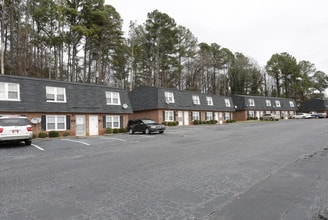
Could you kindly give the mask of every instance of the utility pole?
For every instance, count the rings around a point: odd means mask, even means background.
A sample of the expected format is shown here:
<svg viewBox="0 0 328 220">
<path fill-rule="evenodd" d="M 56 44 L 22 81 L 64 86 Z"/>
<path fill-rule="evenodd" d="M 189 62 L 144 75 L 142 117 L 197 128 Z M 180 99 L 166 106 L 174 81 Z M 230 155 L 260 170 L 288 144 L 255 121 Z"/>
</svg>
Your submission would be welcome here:
<svg viewBox="0 0 328 220">
<path fill-rule="evenodd" d="M 5 48 L 4 39 L 4 21 L 5 9 L 4 11 L 5 5 L 5 0 L 2 0 L 2 2 L 1 9 L 2 7 L 1 14 L 1 74 L 4 74 L 4 53 L 5 49 L 4 46 Z"/>
</svg>

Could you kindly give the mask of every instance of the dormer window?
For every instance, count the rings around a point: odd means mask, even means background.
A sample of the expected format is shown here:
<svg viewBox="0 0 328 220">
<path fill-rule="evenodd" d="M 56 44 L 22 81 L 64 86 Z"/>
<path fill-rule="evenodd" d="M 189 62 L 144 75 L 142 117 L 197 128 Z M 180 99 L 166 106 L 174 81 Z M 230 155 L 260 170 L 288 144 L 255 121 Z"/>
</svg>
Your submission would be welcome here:
<svg viewBox="0 0 328 220">
<path fill-rule="evenodd" d="M 270 100 L 266 100 L 266 106 L 269 107 L 271 106 L 271 101 Z"/>
<path fill-rule="evenodd" d="M 107 105 L 119 105 L 121 104 L 120 99 L 120 94 L 118 92 L 114 92 L 106 91 L 106 101 Z"/>
<path fill-rule="evenodd" d="M 229 99 L 225 99 L 225 106 L 227 107 L 231 107 L 231 104 Z"/>
<path fill-rule="evenodd" d="M 276 107 L 281 107 L 280 102 L 279 100 L 275 100 L 275 103 Z"/>
<path fill-rule="evenodd" d="M 46 96 L 47 102 L 66 102 L 66 92 L 65 88 L 59 87 L 54 87 L 46 86 Z"/>
<path fill-rule="evenodd" d="M 212 106 L 213 106 L 213 102 L 212 97 L 206 97 L 207 103 L 207 105 Z"/>
<path fill-rule="evenodd" d="M 165 92 L 165 102 L 168 103 L 174 103 L 175 101 L 174 100 L 174 96 L 173 92 Z"/>
<path fill-rule="evenodd" d="M 200 101 L 199 96 L 195 95 L 192 96 L 193 104 L 198 105 L 200 105 Z"/>
<path fill-rule="evenodd" d="M 294 102 L 293 101 L 289 101 L 290 107 L 295 107 Z"/>
<path fill-rule="evenodd" d="M 248 102 L 249 106 L 255 106 L 255 104 L 254 99 L 248 99 L 249 104 Z"/>
<path fill-rule="evenodd" d="M 0 82 L 0 100 L 5 101 L 20 101 L 20 88 L 19 84 L 15 83 L 10 83 Z"/>
</svg>

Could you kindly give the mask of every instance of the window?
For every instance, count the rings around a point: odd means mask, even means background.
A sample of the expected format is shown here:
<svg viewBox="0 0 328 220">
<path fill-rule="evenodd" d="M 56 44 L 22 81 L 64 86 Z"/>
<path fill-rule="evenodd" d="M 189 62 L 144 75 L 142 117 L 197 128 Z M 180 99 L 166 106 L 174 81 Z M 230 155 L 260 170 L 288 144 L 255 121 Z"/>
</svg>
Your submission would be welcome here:
<svg viewBox="0 0 328 220">
<path fill-rule="evenodd" d="M 208 121 L 213 120 L 213 112 L 206 112 L 206 120 Z"/>
<path fill-rule="evenodd" d="M 173 92 L 165 92 L 165 99 L 166 103 L 174 103 L 175 101 L 174 100 L 174 96 Z"/>
<path fill-rule="evenodd" d="M 51 87 L 47 86 L 46 89 L 46 94 L 47 102 L 66 102 L 66 93 L 65 88 L 55 87 Z"/>
<path fill-rule="evenodd" d="M 192 112 L 192 120 L 200 120 L 200 113 L 198 112 Z"/>
<path fill-rule="evenodd" d="M 120 103 L 120 96 L 118 92 L 110 92 L 106 91 L 106 99 L 107 105 L 120 105 L 121 101 Z"/>
<path fill-rule="evenodd" d="M 229 99 L 225 99 L 225 106 L 227 107 L 231 107 L 230 100 Z"/>
<path fill-rule="evenodd" d="M 193 104 L 197 105 L 201 105 L 200 104 L 199 96 L 195 95 L 192 96 Z"/>
<path fill-rule="evenodd" d="M 47 115 L 46 118 L 46 130 L 48 131 L 55 130 L 66 130 L 66 116 L 64 115 Z"/>
<path fill-rule="evenodd" d="M 230 120 L 231 118 L 230 117 L 230 113 L 229 112 L 225 112 L 224 115 L 224 119 L 226 120 Z"/>
<path fill-rule="evenodd" d="M 281 107 L 280 102 L 279 100 L 275 100 L 275 103 L 276 107 Z"/>
<path fill-rule="evenodd" d="M 165 111 L 164 114 L 164 121 L 174 121 L 174 111 Z"/>
<path fill-rule="evenodd" d="M 106 128 L 120 128 L 120 116 L 106 116 Z"/>
<path fill-rule="evenodd" d="M 207 103 L 207 105 L 212 106 L 213 106 L 213 102 L 212 97 L 206 97 Z"/>
<path fill-rule="evenodd" d="M 254 99 L 248 99 L 249 103 L 249 106 L 255 106 Z"/>
<path fill-rule="evenodd" d="M 290 107 L 295 107 L 294 102 L 293 101 L 289 101 Z"/>
<path fill-rule="evenodd" d="M 19 84 L 15 83 L 8 83 L 0 82 L 0 100 L 9 101 L 20 101 L 20 88 Z"/>
<path fill-rule="evenodd" d="M 271 106 L 271 101 L 270 100 L 266 100 L 266 106 L 269 107 Z"/>
</svg>

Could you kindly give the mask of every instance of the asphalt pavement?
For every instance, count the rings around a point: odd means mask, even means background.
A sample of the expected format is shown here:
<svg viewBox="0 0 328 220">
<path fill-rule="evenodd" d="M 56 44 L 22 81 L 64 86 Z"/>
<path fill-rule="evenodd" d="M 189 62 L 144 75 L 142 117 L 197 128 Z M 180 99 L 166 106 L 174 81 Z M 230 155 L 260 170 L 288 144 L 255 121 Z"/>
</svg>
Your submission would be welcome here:
<svg viewBox="0 0 328 220">
<path fill-rule="evenodd" d="M 281 220 L 324 219 L 327 213 L 328 203 L 328 119 L 308 120 L 281 120 L 277 122 L 249 122 L 220 125 L 204 125 L 167 128 L 164 134 L 136 135 L 122 134 L 81 138 L 70 137 L 60 138 L 34 139 L 32 146 L 4 144 L 0 146 L 0 219 L 18 220 L 49 219 L 98 219 L 131 220 L 159 219 L 174 220 L 220 220 L 231 219 L 236 220 L 277 219 Z"/>
</svg>

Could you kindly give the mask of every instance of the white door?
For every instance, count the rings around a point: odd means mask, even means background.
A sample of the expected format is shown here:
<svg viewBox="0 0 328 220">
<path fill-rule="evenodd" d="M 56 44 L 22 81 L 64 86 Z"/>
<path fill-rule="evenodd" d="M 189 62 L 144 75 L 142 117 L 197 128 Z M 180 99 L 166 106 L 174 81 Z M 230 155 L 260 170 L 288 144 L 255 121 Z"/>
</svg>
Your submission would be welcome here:
<svg viewBox="0 0 328 220">
<path fill-rule="evenodd" d="M 89 118 L 89 135 L 98 135 L 98 116 L 94 115 L 90 115 Z"/>
<path fill-rule="evenodd" d="M 178 111 L 178 118 L 179 126 L 183 125 L 183 112 L 182 111 Z"/>
<path fill-rule="evenodd" d="M 219 114 L 220 113 L 216 112 L 214 114 L 214 121 L 215 119 L 218 123 L 219 119 Z"/>
<path fill-rule="evenodd" d="M 83 115 L 76 115 L 76 136 L 84 136 L 86 135 L 85 122 L 85 116 Z"/>
<path fill-rule="evenodd" d="M 189 125 L 189 113 L 190 112 L 186 111 L 184 113 L 184 125 Z"/>
</svg>

